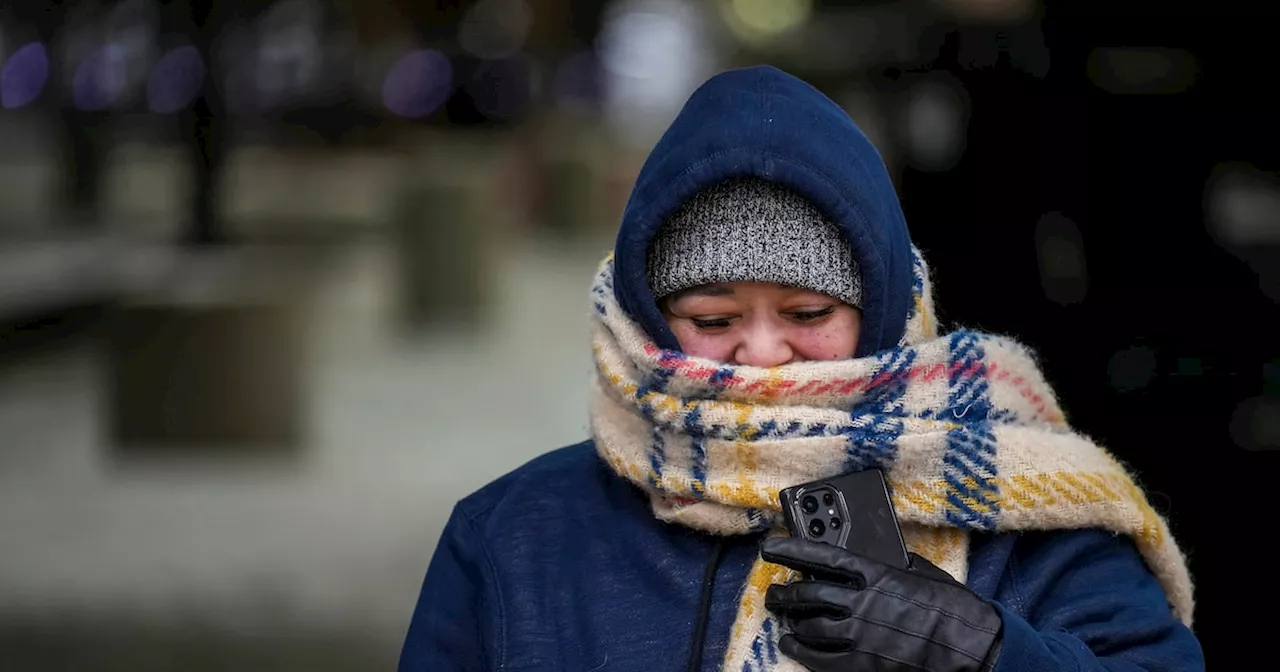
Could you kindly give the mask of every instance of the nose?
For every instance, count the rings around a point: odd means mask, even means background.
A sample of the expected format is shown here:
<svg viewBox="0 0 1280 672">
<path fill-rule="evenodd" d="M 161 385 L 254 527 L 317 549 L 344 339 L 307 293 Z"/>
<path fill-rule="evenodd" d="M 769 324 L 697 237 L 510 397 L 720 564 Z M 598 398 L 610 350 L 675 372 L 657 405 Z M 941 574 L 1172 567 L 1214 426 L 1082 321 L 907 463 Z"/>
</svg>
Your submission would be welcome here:
<svg viewBox="0 0 1280 672">
<path fill-rule="evenodd" d="M 766 368 L 783 365 L 792 361 L 795 353 L 782 331 L 769 325 L 763 325 L 746 331 L 734 354 L 735 363 L 740 365 Z"/>
</svg>

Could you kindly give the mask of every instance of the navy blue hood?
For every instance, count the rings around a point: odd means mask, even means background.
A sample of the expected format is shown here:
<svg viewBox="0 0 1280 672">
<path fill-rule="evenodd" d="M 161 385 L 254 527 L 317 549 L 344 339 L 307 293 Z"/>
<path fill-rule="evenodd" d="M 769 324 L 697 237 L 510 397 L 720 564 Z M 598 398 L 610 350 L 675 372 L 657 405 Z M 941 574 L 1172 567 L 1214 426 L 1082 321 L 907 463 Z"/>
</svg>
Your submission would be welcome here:
<svg viewBox="0 0 1280 672">
<path fill-rule="evenodd" d="M 804 196 L 842 228 L 862 269 L 863 325 L 855 357 L 863 357 L 897 345 L 903 334 L 912 301 L 912 245 L 894 186 L 879 153 L 844 111 L 810 84 L 770 66 L 761 66 L 723 72 L 698 87 L 646 160 L 627 203 L 615 247 L 615 289 L 620 305 L 643 327 L 660 348 L 679 350 L 677 341 L 667 325 L 648 286 L 646 263 L 649 242 L 670 215 L 698 191 L 733 177 L 755 177 L 777 182 Z"/>
</svg>

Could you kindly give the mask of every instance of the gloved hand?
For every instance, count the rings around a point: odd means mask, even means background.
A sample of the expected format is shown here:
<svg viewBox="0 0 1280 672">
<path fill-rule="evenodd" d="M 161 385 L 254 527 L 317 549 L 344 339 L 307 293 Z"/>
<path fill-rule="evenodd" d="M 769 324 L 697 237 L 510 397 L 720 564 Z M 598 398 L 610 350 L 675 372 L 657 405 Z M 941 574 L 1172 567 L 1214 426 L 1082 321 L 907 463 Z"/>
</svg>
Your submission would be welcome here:
<svg viewBox="0 0 1280 672">
<path fill-rule="evenodd" d="M 865 670 L 928 672 L 986 672 L 993 668 L 999 649 L 1002 621 L 994 607 L 922 557 L 911 553 L 911 570 L 896 569 L 829 544 L 794 538 L 769 538 L 761 544 L 762 559 L 800 571 L 810 577 L 787 585 L 773 585 L 767 591 L 765 604 L 791 632 L 780 638 L 779 649 L 814 672 L 849 672 Z"/>
</svg>

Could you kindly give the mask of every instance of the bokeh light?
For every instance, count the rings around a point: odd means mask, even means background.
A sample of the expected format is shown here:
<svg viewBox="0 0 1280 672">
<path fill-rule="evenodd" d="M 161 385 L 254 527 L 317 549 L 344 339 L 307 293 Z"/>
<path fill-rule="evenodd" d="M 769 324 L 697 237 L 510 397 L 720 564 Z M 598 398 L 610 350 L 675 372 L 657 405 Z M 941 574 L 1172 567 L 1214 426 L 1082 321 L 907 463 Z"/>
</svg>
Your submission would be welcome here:
<svg viewBox="0 0 1280 672">
<path fill-rule="evenodd" d="M 1115 352 L 1108 364 L 1108 375 L 1111 386 L 1116 390 L 1122 392 L 1132 392 L 1146 388 L 1155 378 L 1159 362 L 1157 354 L 1152 348 L 1145 345 L 1135 345 Z"/>
<path fill-rule="evenodd" d="M 906 118 L 907 153 L 913 166 L 927 172 L 945 171 L 954 167 L 961 160 L 967 145 L 968 123 L 970 111 L 968 97 L 961 85 L 948 77 L 934 76 L 922 80 L 913 85 L 909 91 Z"/>
<path fill-rule="evenodd" d="M 667 0 L 632 0 L 611 7 L 604 19 L 598 43 L 603 80 L 605 114 L 619 141 L 636 148 L 648 146 L 657 139 L 694 90 L 719 68 L 719 53 L 709 37 L 711 33 L 704 6 Z"/>
<path fill-rule="evenodd" d="M 738 38 L 747 43 L 759 45 L 772 41 L 804 25 L 812 17 L 814 0 L 722 0 L 721 7 L 722 13 L 729 27 Z"/>
<path fill-rule="evenodd" d="M 382 88 L 383 105 L 394 114 L 410 118 L 420 118 L 430 115 L 446 102 L 453 90 L 453 70 L 449 58 L 441 52 L 432 50 L 413 50 L 402 56 L 388 72 Z"/>
<path fill-rule="evenodd" d="M 147 95 L 149 108 L 155 113 L 167 114 L 179 111 L 187 107 L 196 99 L 203 85 L 206 72 L 204 63 L 197 49 L 191 45 L 183 45 L 171 50 L 161 57 L 152 69 L 147 81 Z"/>
<path fill-rule="evenodd" d="M 508 119 L 518 116 L 529 108 L 532 102 L 538 75 L 534 61 L 527 56 L 520 55 L 509 58 L 482 63 L 468 83 L 467 89 L 477 110 L 487 117 L 494 119 Z"/>
<path fill-rule="evenodd" d="M 126 56 L 123 49 L 115 44 L 109 43 L 88 54 L 77 66 L 72 84 L 73 104 L 82 111 L 100 111 L 114 106 L 120 99 L 128 82 Z"/>
<path fill-rule="evenodd" d="M 1267 396 L 1259 396 L 1243 400 L 1233 412 L 1230 422 L 1230 434 L 1236 445 L 1247 450 L 1273 450 L 1280 449 L 1280 399 Z"/>
<path fill-rule="evenodd" d="M 526 0 L 481 0 L 468 10 L 459 26 L 457 40 L 460 47 L 473 55 L 486 60 L 504 59 L 513 56 L 524 47 L 532 26 L 533 12 Z"/>
<path fill-rule="evenodd" d="M 594 111 L 599 109 L 602 95 L 600 64 L 592 51 L 585 51 L 573 55 L 563 61 L 556 70 L 552 86 L 555 99 L 558 105 L 567 109 L 586 111 Z"/>
<path fill-rule="evenodd" d="M 1280 187 L 1275 180 L 1250 165 L 1239 163 L 1227 163 L 1216 168 L 1207 185 L 1204 209 L 1210 232 L 1215 238 L 1230 247 L 1242 247 L 1280 244 Z"/>
<path fill-rule="evenodd" d="M 1042 286 L 1047 299 L 1064 306 L 1081 303 L 1087 295 L 1089 280 L 1083 237 L 1078 226 L 1071 220 L 1059 212 L 1052 212 L 1044 215 L 1037 223 L 1034 234 Z"/>
<path fill-rule="evenodd" d="M 1200 67 L 1195 56 L 1185 49 L 1128 47 L 1124 48 L 1096 48 L 1089 53 L 1087 71 L 1090 79 L 1096 86 L 1112 94 L 1136 94 L 1140 95 L 1185 93 L 1195 83 Z"/>
<path fill-rule="evenodd" d="M 7 109 L 17 109 L 30 104 L 40 96 L 47 82 L 49 74 L 49 61 L 47 48 L 41 42 L 32 42 L 21 47 L 12 54 L 0 72 L 0 105 Z"/>
</svg>

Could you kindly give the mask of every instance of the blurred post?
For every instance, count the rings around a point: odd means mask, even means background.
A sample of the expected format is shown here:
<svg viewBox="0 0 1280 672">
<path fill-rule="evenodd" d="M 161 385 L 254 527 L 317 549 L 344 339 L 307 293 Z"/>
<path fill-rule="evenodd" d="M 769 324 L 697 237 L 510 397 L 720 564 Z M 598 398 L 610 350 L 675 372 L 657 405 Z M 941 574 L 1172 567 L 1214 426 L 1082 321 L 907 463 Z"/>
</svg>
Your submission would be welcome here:
<svg viewBox="0 0 1280 672">
<path fill-rule="evenodd" d="M 100 223 L 100 195 L 105 152 L 104 129 L 108 114 L 97 110 L 81 110 L 73 103 L 64 83 L 71 81 L 65 69 L 68 65 L 54 48 L 49 48 L 47 79 L 50 93 L 40 97 L 40 104 L 56 119 L 55 132 L 60 156 L 67 158 L 57 164 L 63 172 L 53 195 L 61 210 L 58 214 L 74 227 L 97 227 Z M 55 0 L 33 1 L 9 3 L 7 8 L 14 21 L 33 30 L 41 43 L 50 47 L 61 43 L 72 3 Z"/>
<path fill-rule="evenodd" d="M 205 246 L 227 242 L 228 236 L 218 204 L 221 199 L 220 189 L 229 149 L 227 108 L 216 77 L 207 77 L 199 97 L 180 116 L 188 148 L 193 181 L 190 208 L 186 214 L 190 217 L 181 240 L 188 245 Z M 191 37 L 207 68 L 215 62 L 214 44 L 226 22 L 227 16 L 233 16 L 243 3 L 232 0 L 183 0 L 173 3 L 185 9 Z"/>
<path fill-rule="evenodd" d="M 241 251 L 225 255 L 177 258 L 178 275 L 152 283 L 151 289 L 135 293 L 117 309 L 109 327 L 107 388 L 111 434 L 119 450 L 153 449 L 185 451 L 193 448 L 261 452 L 293 451 L 303 446 L 307 421 L 307 305 L 305 265 L 273 254 L 253 255 Z"/>
<path fill-rule="evenodd" d="M 597 189 L 594 167 L 583 157 L 574 153 L 567 152 L 550 157 L 547 165 L 549 188 L 546 217 L 547 228 L 555 235 L 566 238 L 579 238 L 593 225 L 593 213 L 592 200 Z"/>
<path fill-rule="evenodd" d="M 406 167 L 406 179 L 394 204 L 393 227 L 402 325 L 413 331 L 429 326 L 459 326 L 467 330 L 480 327 L 493 304 L 493 276 L 499 269 L 491 253 L 504 229 L 500 220 L 496 141 L 480 130 L 457 135 L 427 131 Z"/>
<path fill-rule="evenodd" d="M 455 324 L 470 328 L 480 325 L 488 307 L 489 264 L 483 259 L 486 251 L 478 195 L 461 185 L 429 184 L 407 186 L 396 203 L 395 228 L 399 285 L 403 321 L 412 329 L 431 324 Z"/>
<path fill-rule="evenodd" d="M 616 145 L 597 119 L 566 113 L 555 113 L 542 122 L 543 147 L 541 153 L 545 164 L 547 192 L 543 214 L 545 228 L 555 236 L 568 241 L 592 243 L 599 237 L 614 232 L 617 221 L 609 206 L 609 177 L 626 154 L 625 149 Z"/>
</svg>

